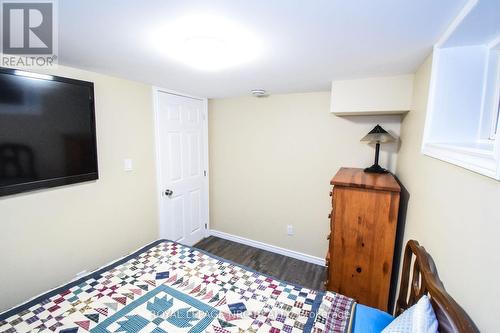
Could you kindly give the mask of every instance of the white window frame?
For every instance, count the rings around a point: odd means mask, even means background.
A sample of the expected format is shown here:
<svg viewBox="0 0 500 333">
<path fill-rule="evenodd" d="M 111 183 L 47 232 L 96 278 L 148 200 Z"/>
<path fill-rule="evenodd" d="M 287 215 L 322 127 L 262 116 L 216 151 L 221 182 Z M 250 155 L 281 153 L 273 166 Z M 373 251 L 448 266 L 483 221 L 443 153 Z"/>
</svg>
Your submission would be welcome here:
<svg viewBox="0 0 500 333">
<path fill-rule="evenodd" d="M 446 138 L 446 126 L 443 127 L 443 117 L 451 116 L 450 109 L 444 112 L 438 99 L 445 95 L 438 89 L 442 89 L 443 83 L 437 83 L 444 77 L 439 72 L 440 66 L 448 64 L 448 59 L 443 55 L 448 46 L 446 43 L 467 16 L 479 2 L 476 0 L 470 0 L 445 33 L 438 43 L 434 46 L 433 53 L 432 74 L 429 89 L 428 105 L 422 145 L 422 153 L 440 160 L 445 161 L 495 179 L 500 180 L 500 140 L 495 140 L 500 137 L 500 36 L 489 43 L 481 45 L 490 50 L 486 67 L 483 74 L 484 76 L 481 105 L 478 105 L 477 119 L 470 129 L 478 128 L 477 133 L 473 139 L 472 132 L 464 135 L 464 141 L 457 140 L 457 130 L 450 126 L 449 139 Z M 492 52 L 497 52 L 498 62 L 490 59 L 496 59 Z M 493 68 L 498 71 L 492 74 Z M 492 63 L 497 67 L 491 67 Z M 460 113 L 455 116 L 461 117 Z"/>
<path fill-rule="evenodd" d="M 500 116 L 500 66 L 499 66 L 496 83 L 496 94 L 494 106 L 495 104 L 497 108 L 492 110 L 493 113 L 492 118 L 491 129 L 489 139 L 494 141 L 497 137 L 498 132 L 500 125 L 499 126 Z M 499 51 L 498 57 L 500 58 L 500 53 Z"/>
</svg>

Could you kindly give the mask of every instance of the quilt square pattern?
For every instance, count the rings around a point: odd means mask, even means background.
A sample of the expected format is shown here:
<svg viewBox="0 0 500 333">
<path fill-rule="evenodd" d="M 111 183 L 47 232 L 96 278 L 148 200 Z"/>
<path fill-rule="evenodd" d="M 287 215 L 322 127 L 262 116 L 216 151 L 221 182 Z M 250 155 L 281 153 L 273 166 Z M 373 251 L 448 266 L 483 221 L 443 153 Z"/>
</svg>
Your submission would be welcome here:
<svg viewBox="0 0 500 333">
<path fill-rule="evenodd" d="M 208 325 L 213 321 L 218 314 L 216 309 L 184 293 L 180 292 L 165 285 L 161 285 L 140 297 L 111 316 L 100 322 L 90 332 L 95 333 L 126 332 L 154 332 L 158 333 L 177 332 L 203 332 Z"/>
<path fill-rule="evenodd" d="M 321 292 L 284 282 L 193 248 L 162 239 L 88 276 L 59 288 L 0 315 L 0 333 L 28 332 L 95 333 L 106 333 L 123 332 L 127 333 L 150 332 L 158 333 L 189 332 L 230 333 L 235 332 L 283 332 L 287 333 L 304 332 L 349 332 L 354 303 L 352 299 L 335 293 Z"/>
</svg>

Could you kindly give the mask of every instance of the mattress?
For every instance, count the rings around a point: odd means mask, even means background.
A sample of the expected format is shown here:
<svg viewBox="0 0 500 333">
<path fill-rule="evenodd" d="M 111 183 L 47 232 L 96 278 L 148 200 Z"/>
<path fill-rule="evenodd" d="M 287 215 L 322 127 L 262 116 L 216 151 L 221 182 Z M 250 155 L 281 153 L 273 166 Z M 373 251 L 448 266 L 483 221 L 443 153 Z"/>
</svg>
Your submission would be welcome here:
<svg viewBox="0 0 500 333">
<path fill-rule="evenodd" d="M 159 240 L 124 258 L 85 277 L 49 292 L 0 315 L 0 333 L 25 332 L 56 332 L 67 333 L 90 332 L 94 333 L 115 332 L 152 332 L 157 333 L 188 332 L 192 333 L 203 332 L 221 333 L 242 332 L 317 332 L 351 332 L 355 301 L 340 294 L 313 290 L 279 280 L 194 248 L 166 240 Z"/>
</svg>

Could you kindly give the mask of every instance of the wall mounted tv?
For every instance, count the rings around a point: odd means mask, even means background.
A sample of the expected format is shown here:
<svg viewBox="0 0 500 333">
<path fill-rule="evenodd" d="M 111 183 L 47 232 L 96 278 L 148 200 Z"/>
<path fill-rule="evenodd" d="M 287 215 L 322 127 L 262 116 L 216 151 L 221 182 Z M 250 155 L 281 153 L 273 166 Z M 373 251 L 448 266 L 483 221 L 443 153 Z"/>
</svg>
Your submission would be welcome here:
<svg viewBox="0 0 500 333">
<path fill-rule="evenodd" d="M 58 186 L 98 179 L 98 174 L 93 83 L 89 82 L 4 68 L 0 68 L 0 196 L 8 195 L 32 190 Z"/>
</svg>

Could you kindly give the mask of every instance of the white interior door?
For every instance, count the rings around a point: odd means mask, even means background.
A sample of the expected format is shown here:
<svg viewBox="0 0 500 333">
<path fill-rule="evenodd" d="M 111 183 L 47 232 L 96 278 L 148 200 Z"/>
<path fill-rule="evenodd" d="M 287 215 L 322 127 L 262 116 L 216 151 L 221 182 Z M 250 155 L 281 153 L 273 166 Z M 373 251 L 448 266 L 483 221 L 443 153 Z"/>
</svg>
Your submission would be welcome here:
<svg viewBox="0 0 500 333">
<path fill-rule="evenodd" d="M 159 188 L 161 193 L 160 200 L 160 237 L 170 239 L 188 245 L 192 245 L 205 237 L 208 221 L 207 147 L 208 138 L 206 128 L 206 101 L 199 99 L 177 95 L 157 90 L 156 95 L 156 117 Z"/>
</svg>

